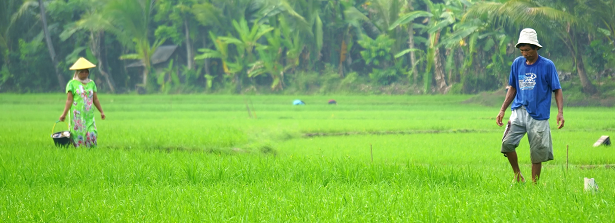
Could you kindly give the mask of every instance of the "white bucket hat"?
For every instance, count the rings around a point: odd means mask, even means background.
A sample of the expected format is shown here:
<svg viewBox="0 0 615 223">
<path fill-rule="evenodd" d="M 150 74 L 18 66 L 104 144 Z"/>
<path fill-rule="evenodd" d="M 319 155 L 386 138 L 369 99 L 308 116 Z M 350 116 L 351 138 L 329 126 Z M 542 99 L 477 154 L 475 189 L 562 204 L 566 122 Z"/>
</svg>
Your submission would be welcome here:
<svg viewBox="0 0 615 223">
<path fill-rule="evenodd" d="M 534 45 L 540 48 L 542 48 L 537 39 L 537 34 L 535 30 L 531 28 L 524 28 L 520 33 L 520 34 L 518 42 L 515 46 L 517 49 L 519 46 L 519 44 L 529 44 Z"/>
</svg>

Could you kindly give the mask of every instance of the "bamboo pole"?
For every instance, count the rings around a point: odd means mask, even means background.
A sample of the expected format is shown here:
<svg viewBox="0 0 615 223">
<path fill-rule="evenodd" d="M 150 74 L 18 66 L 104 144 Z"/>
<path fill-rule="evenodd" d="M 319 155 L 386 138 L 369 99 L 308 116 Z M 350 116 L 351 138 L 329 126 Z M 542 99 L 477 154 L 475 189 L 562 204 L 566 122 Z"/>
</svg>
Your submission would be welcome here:
<svg viewBox="0 0 615 223">
<path fill-rule="evenodd" d="M 566 170 L 568 170 L 568 159 L 569 155 L 568 157 L 569 146 L 567 144 L 566 157 Z"/>
</svg>

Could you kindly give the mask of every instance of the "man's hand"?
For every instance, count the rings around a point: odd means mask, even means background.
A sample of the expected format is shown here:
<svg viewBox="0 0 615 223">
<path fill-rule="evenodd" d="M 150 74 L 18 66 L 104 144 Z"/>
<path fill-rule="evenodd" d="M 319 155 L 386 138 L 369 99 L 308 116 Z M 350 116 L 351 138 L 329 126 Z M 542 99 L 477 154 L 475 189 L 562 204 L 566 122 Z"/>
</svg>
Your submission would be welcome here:
<svg viewBox="0 0 615 223">
<path fill-rule="evenodd" d="M 505 111 L 503 110 L 501 110 L 497 116 L 496 119 L 496 124 L 501 127 L 502 126 L 503 126 L 502 120 L 505 114 Z"/>
<path fill-rule="evenodd" d="M 104 113 L 105 112 L 101 113 L 101 119 L 104 120 L 105 120 L 106 117 Z"/>
<path fill-rule="evenodd" d="M 563 113 L 558 113 L 557 117 L 557 121 L 558 129 L 560 129 L 564 127 L 564 123 L 565 121 L 563 115 Z"/>
</svg>

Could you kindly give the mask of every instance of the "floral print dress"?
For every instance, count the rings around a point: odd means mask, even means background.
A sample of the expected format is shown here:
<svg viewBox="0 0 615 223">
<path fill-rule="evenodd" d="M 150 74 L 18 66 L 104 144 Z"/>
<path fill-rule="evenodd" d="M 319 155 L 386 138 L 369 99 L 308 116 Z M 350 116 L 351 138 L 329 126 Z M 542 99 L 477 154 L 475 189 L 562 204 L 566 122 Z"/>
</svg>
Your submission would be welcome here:
<svg viewBox="0 0 615 223">
<path fill-rule="evenodd" d="M 89 148 L 95 148 L 97 144 L 97 129 L 95 124 L 93 100 L 94 93 L 98 91 L 95 84 L 92 80 L 87 84 L 83 84 L 77 80 L 72 80 L 68 82 L 66 89 L 66 93 L 71 92 L 73 95 L 73 103 L 71 107 L 69 115 L 71 136 L 73 144 L 76 147 L 85 146 Z"/>
</svg>

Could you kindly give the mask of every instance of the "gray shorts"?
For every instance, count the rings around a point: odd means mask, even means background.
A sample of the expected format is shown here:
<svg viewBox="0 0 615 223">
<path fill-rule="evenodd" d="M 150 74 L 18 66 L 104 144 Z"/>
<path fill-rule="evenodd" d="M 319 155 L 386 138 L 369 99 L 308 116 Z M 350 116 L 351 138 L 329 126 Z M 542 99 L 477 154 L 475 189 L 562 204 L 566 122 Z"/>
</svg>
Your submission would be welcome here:
<svg viewBox="0 0 615 223">
<path fill-rule="evenodd" d="M 548 120 L 536 120 L 531 117 L 526 110 L 524 106 L 514 110 L 513 110 L 505 130 L 502 140 L 501 152 L 505 154 L 509 152 L 514 152 L 522 137 L 527 133 L 530 146 L 531 163 L 539 163 L 553 160 L 553 155 L 551 133 Z"/>
</svg>

